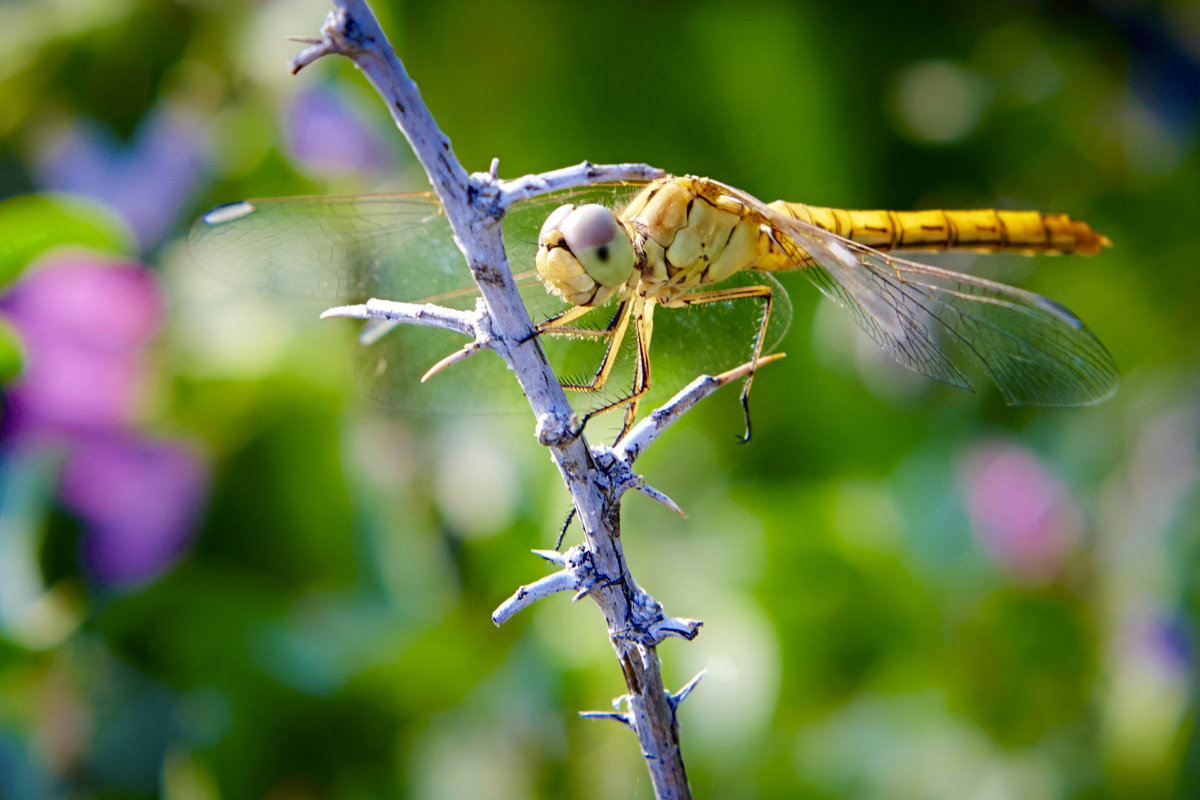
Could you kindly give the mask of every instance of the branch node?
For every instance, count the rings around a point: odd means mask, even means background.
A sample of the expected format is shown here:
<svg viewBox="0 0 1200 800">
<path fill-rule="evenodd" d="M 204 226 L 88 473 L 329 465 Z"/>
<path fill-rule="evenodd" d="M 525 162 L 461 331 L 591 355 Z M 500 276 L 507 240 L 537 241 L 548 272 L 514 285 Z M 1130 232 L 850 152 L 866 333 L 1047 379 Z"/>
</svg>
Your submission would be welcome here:
<svg viewBox="0 0 1200 800">
<path fill-rule="evenodd" d="M 547 447 L 555 447 L 564 445 L 579 437 L 577 415 L 573 413 L 567 415 L 553 409 L 538 415 L 536 426 L 536 436 L 539 443 Z"/>
<path fill-rule="evenodd" d="M 621 639 L 633 642 L 641 648 L 644 659 L 648 654 L 648 648 L 656 647 L 667 638 L 674 637 L 682 638 L 689 641 L 695 638 L 703 624 L 701 620 L 665 616 L 661 603 L 640 588 L 630 597 L 628 623 L 627 627 L 613 636 L 614 639 Z"/>
<path fill-rule="evenodd" d="M 614 499 L 619 499 L 626 491 L 633 489 L 662 504 L 680 516 L 686 518 L 686 514 L 669 496 L 646 483 L 643 477 L 633 471 L 631 466 L 620 451 L 604 445 L 596 445 L 592 447 L 593 457 L 597 465 L 608 477 Z"/>
</svg>

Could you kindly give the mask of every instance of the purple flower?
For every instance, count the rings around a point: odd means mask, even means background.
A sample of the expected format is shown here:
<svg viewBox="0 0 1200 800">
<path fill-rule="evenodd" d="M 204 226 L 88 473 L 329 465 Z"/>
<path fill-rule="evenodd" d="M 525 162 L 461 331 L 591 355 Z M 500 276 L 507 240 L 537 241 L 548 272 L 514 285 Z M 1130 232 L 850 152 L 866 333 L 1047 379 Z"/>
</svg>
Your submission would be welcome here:
<svg viewBox="0 0 1200 800">
<path fill-rule="evenodd" d="M 997 442 L 975 446 L 968 454 L 963 463 L 963 486 L 968 514 L 980 544 L 1002 570 L 1022 578 L 1038 582 L 1052 578 L 1062 566 L 1078 534 L 1078 513 L 1065 488 L 1045 467 L 1034 452 L 1014 444 Z"/>
<path fill-rule="evenodd" d="M 176 442 L 143 440 L 132 436 L 99 437 L 79 443 L 69 454 L 60 477 L 60 495 L 65 505 L 88 523 L 83 545 L 85 565 L 101 580 L 114 586 L 148 581 L 176 562 L 187 549 L 207 488 L 207 471 L 193 450 Z"/>
<path fill-rule="evenodd" d="M 285 126 L 292 155 L 313 173 L 332 176 L 355 172 L 369 176 L 386 172 L 392 166 L 392 153 L 377 132 L 367 124 L 333 91 L 317 88 L 302 91 L 295 95 L 286 112 Z"/>
<path fill-rule="evenodd" d="M 108 263 L 89 257 L 58 258 L 28 271 L 9 293 L 0 298 L 0 310 L 17 328 L 28 352 L 26 371 L 10 390 L 10 415 L 5 427 L 29 436 L 92 432 L 126 425 L 136 410 L 148 369 L 143 349 L 157 331 L 163 312 L 162 294 L 153 275 L 135 263 Z"/>
<path fill-rule="evenodd" d="M 97 199 L 113 208 L 126 220 L 143 246 L 152 245 L 164 235 L 187 205 L 188 197 L 198 176 L 208 162 L 207 145 L 197 120 L 170 108 L 160 107 L 143 120 L 130 144 L 123 144 L 109 131 L 90 121 L 78 121 L 61 133 L 42 142 L 35 156 L 36 171 L 40 184 L 49 189 L 80 194 Z"/>
<path fill-rule="evenodd" d="M 17 464 L 49 446 L 64 456 L 58 491 L 63 502 L 84 524 L 83 560 L 96 577 L 109 584 L 122 585 L 150 580 L 176 561 L 186 549 L 207 488 L 207 469 L 193 450 L 183 444 L 145 439 L 132 428 L 150 367 L 145 350 L 159 329 L 163 313 L 162 292 L 153 274 L 136 263 L 109 263 L 87 256 L 60 257 L 30 269 L 0 301 L 0 310 L 18 329 L 28 354 L 26 371 L 9 390 L 8 413 L 4 421 L 6 445 L 0 456 Z"/>
</svg>

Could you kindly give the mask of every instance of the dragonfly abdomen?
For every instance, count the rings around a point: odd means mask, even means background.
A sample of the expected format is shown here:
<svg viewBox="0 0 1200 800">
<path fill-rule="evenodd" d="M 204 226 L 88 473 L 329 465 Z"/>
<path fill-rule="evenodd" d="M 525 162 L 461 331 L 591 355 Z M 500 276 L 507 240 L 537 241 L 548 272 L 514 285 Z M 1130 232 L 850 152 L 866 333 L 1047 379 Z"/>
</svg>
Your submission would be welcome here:
<svg viewBox="0 0 1200 800">
<path fill-rule="evenodd" d="M 1093 231 L 1087 223 L 1062 214 L 1045 214 L 1035 211 L 1013 211 L 992 209 L 904 211 L 834 209 L 777 201 L 769 206 L 774 210 L 878 250 L 906 249 L 935 251 L 956 249 L 986 252 L 1001 251 L 1029 254 L 1074 254 L 1091 255 L 1112 244 L 1107 238 Z"/>
</svg>

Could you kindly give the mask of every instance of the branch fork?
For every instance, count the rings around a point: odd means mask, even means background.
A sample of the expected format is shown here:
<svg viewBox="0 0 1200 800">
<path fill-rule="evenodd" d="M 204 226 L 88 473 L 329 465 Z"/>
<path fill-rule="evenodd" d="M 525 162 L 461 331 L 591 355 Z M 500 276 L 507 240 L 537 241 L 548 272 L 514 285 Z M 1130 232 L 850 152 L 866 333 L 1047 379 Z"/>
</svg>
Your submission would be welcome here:
<svg viewBox="0 0 1200 800">
<path fill-rule="evenodd" d="M 500 626 L 520 611 L 541 600 L 563 591 L 574 591 L 573 603 L 586 596 L 599 584 L 612 581 L 601 577 L 596 570 L 592 554 L 584 545 L 576 545 L 564 553 L 547 550 L 533 550 L 534 554 L 552 563 L 560 565 L 562 569 L 535 582 L 521 586 L 492 613 L 493 624 Z"/>
</svg>

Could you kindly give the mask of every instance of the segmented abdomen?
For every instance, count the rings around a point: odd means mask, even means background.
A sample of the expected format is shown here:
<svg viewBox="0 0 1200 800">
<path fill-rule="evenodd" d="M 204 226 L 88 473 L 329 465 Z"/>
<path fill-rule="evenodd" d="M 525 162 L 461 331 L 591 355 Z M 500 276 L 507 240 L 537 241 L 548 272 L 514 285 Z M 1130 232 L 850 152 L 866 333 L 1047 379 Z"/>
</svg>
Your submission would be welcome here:
<svg viewBox="0 0 1200 800">
<path fill-rule="evenodd" d="M 878 250 L 892 249 L 1001 251 L 1022 253 L 1069 254 L 1093 255 L 1111 244 L 1110 240 L 1092 230 L 1088 224 L 1063 214 L 1045 214 L 1035 211 L 1011 211 L 994 209 L 903 211 L 833 209 L 777 201 L 769 206 L 777 211 Z"/>
</svg>

